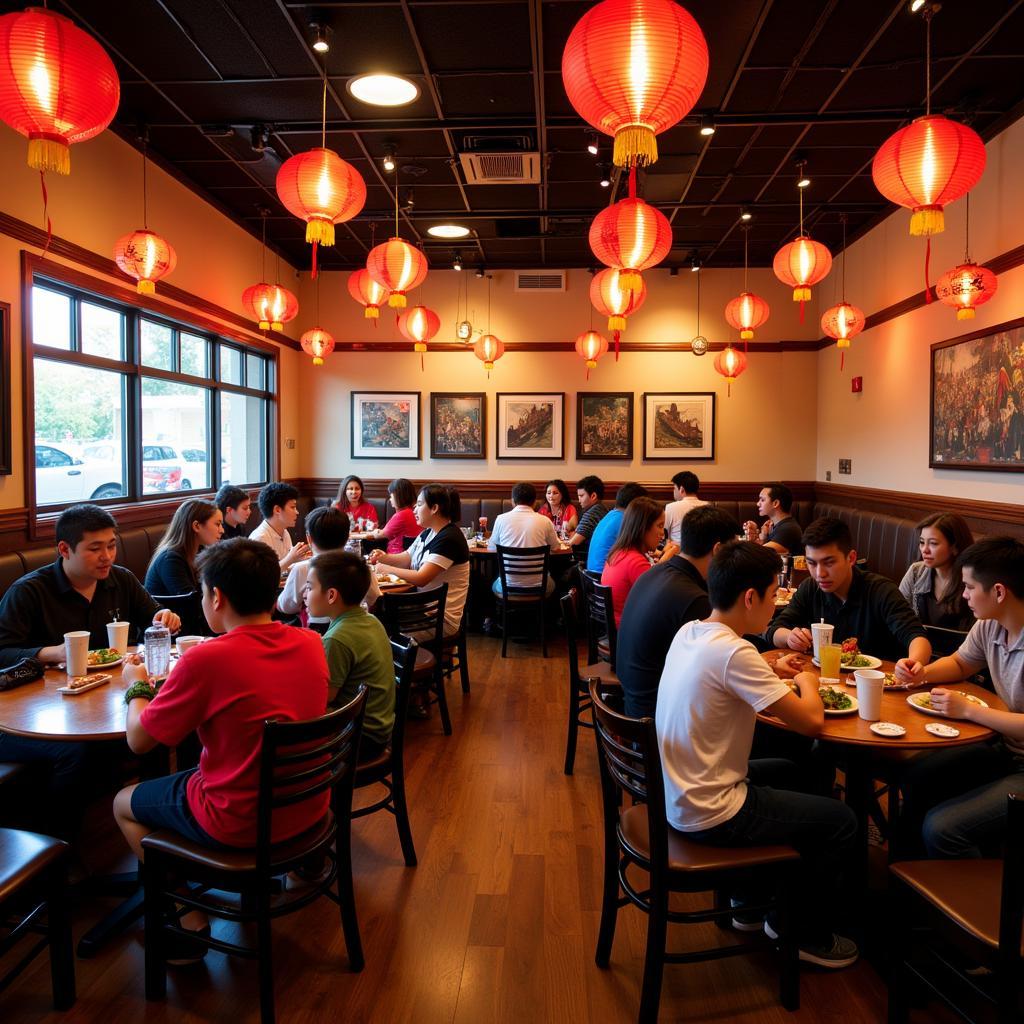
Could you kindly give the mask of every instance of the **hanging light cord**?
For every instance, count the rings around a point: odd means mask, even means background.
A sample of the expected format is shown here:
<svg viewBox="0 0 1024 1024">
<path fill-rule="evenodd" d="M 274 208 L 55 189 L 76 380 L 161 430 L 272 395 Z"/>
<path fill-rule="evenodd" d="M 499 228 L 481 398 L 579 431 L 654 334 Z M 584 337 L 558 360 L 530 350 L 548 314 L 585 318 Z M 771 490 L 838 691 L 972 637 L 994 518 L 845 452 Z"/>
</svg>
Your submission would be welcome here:
<svg viewBox="0 0 1024 1024">
<path fill-rule="evenodd" d="M 843 257 L 841 277 L 842 304 L 846 304 L 845 291 L 845 271 L 847 259 L 846 238 L 847 215 L 845 213 L 840 216 L 842 227 L 843 249 Z"/>
<path fill-rule="evenodd" d="M 697 275 L 697 291 L 696 314 L 696 334 L 700 336 L 700 308 L 701 286 L 701 268 L 698 266 Z"/>
<path fill-rule="evenodd" d="M 926 116 L 931 116 L 931 29 L 932 11 L 929 6 L 924 14 L 926 29 Z"/>
<path fill-rule="evenodd" d="M 488 275 L 487 281 L 488 287 L 488 299 L 487 328 L 488 334 L 490 334 L 491 328 L 490 322 L 491 304 L 491 279 Z"/>
<path fill-rule="evenodd" d="M 265 261 L 266 259 L 266 243 L 267 215 L 265 211 L 261 211 L 262 227 L 262 243 L 260 251 L 261 253 L 261 266 L 260 281 L 266 281 Z"/>
<path fill-rule="evenodd" d="M 326 59 L 321 63 L 323 77 L 322 98 L 322 125 L 321 148 L 326 148 L 326 115 L 327 93 L 328 80 L 326 69 Z"/>
<path fill-rule="evenodd" d="M 749 235 L 749 226 L 744 225 L 744 292 L 748 291 L 748 257 Z M 698 297 L 699 295 L 699 270 L 698 272 Z M 801 235 L 802 233 L 802 225 L 801 227 Z"/>
<path fill-rule="evenodd" d="M 971 263 L 969 251 L 969 235 L 970 213 L 970 195 L 969 191 L 965 197 L 965 252 L 964 263 Z"/>
<path fill-rule="evenodd" d="M 148 229 L 148 214 L 147 191 L 147 167 L 146 144 L 144 140 L 142 150 L 143 176 L 143 185 L 144 229 Z"/>
</svg>

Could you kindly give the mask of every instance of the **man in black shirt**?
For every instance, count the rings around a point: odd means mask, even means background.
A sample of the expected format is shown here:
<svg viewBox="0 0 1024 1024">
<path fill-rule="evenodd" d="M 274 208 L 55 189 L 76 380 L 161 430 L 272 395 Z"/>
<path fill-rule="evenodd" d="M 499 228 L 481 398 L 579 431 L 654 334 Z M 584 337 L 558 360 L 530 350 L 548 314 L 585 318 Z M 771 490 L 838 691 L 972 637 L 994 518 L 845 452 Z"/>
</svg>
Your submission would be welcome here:
<svg viewBox="0 0 1024 1024">
<path fill-rule="evenodd" d="M 766 517 L 765 521 L 760 527 L 753 521 L 744 522 L 744 531 L 747 540 L 772 548 L 783 555 L 793 555 L 802 553 L 802 532 L 799 523 L 791 514 L 793 499 L 791 490 L 783 483 L 770 483 L 761 488 L 757 502 L 758 514 Z"/>
<path fill-rule="evenodd" d="M 244 537 L 248 535 L 247 524 L 251 514 L 251 497 L 249 493 L 241 488 L 230 484 L 224 484 L 218 491 L 215 497 L 214 502 L 222 512 L 224 529 L 222 539 L 229 539 L 235 537 Z"/>
<path fill-rule="evenodd" d="M 622 683 L 626 714 L 635 717 L 654 716 L 657 693 L 666 655 L 677 632 L 686 622 L 707 617 L 711 611 L 705 578 L 712 556 L 721 544 L 736 537 L 740 526 L 730 514 L 710 504 L 688 510 L 681 527 L 682 552 L 639 576 L 627 597 L 617 635 L 616 673 Z"/>
</svg>

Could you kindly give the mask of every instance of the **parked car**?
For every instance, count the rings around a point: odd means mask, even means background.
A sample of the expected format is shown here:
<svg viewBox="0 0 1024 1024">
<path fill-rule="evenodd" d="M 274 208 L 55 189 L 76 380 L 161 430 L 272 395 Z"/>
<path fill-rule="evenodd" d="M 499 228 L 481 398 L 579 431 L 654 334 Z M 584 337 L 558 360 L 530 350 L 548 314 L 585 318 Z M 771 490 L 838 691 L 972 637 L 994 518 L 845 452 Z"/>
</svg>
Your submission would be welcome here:
<svg viewBox="0 0 1024 1024">
<path fill-rule="evenodd" d="M 124 486 L 120 479 L 120 467 L 111 460 L 100 460 L 79 458 L 54 445 L 36 443 L 35 448 L 35 461 L 36 503 L 39 505 L 117 497 L 124 494 Z"/>
<path fill-rule="evenodd" d="M 143 493 L 151 493 L 159 491 L 174 491 L 191 489 L 193 483 L 185 474 L 184 461 L 172 446 L 164 444 L 144 444 L 142 450 L 143 472 Z"/>
</svg>

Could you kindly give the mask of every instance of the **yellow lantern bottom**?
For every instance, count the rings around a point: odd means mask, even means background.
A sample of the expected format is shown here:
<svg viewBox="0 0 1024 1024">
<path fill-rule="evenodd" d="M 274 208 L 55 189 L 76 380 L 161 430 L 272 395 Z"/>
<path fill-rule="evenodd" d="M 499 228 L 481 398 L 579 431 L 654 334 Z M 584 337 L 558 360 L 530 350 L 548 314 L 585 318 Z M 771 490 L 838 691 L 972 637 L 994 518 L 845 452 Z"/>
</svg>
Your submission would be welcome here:
<svg viewBox="0 0 1024 1024">
<path fill-rule="evenodd" d="M 407 308 L 407 299 L 405 294 L 401 292 L 392 292 L 388 300 L 388 303 L 391 308 Z"/>
<path fill-rule="evenodd" d="M 44 171 L 52 171 L 59 174 L 66 175 L 70 174 L 70 147 L 57 137 L 38 137 L 29 139 L 27 164 L 35 170 Z"/>
<path fill-rule="evenodd" d="M 627 325 L 626 317 L 619 315 L 613 315 L 608 318 L 608 330 L 625 330 Z"/>
<path fill-rule="evenodd" d="M 369 319 L 378 319 L 380 314 L 379 307 L 374 305 L 368 305 L 364 307 L 364 318 Z"/>
<path fill-rule="evenodd" d="M 427 351 L 427 345 L 422 342 L 415 342 L 414 345 L 414 351 L 416 352 L 423 353 Z"/>
<path fill-rule="evenodd" d="M 841 338 L 837 340 L 837 348 L 841 349 L 845 349 L 850 347 L 850 339 L 846 338 Z"/>
<path fill-rule="evenodd" d="M 619 287 L 623 292 L 638 293 L 642 290 L 643 284 L 641 275 L 638 271 L 630 269 L 621 269 L 619 275 Z"/>
<path fill-rule="evenodd" d="M 753 339 L 754 335 L 753 330 L 749 329 L 742 329 L 740 332 L 740 340 L 749 340 Z"/>
<path fill-rule="evenodd" d="M 258 326 L 260 330 L 270 330 L 270 322 L 267 320 L 260 320 Z"/>
<path fill-rule="evenodd" d="M 137 284 L 137 294 L 155 294 L 155 284 L 153 281 L 146 279 L 140 279 Z"/>
<path fill-rule="evenodd" d="M 318 218 L 308 220 L 305 238 L 308 243 L 317 243 L 322 246 L 329 247 L 335 245 L 335 228 L 332 221 Z"/>
<path fill-rule="evenodd" d="M 798 302 L 805 302 L 811 300 L 811 289 L 807 286 L 798 286 L 793 289 L 793 301 Z"/>
<path fill-rule="evenodd" d="M 914 236 L 926 236 L 944 232 L 944 214 L 942 206 L 922 206 L 914 209 L 910 223 L 910 234 Z"/>
<path fill-rule="evenodd" d="M 634 164 L 638 166 L 646 166 L 657 161 L 658 155 L 656 136 L 653 130 L 645 125 L 636 124 L 624 126 L 615 133 L 613 144 L 613 163 L 619 167 L 628 167 Z"/>
<path fill-rule="evenodd" d="M 957 310 L 957 320 L 963 320 L 974 319 L 976 314 L 974 307 L 962 307 Z"/>
<path fill-rule="evenodd" d="M 494 361 L 484 361 L 484 368 L 489 372 L 494 369 Z"/>
<path fill-rule="evenodd" d="M 313 357 L 313 366 L 323 366 L 324 362 L 323 358 L 319 357 Z"/>
<path fill-rule="evenodd" d="M 283 332 L 283 323 L 278 321 L 273 321 L 270 325 L 270 330 L 278 332 Z"/>
</svg>

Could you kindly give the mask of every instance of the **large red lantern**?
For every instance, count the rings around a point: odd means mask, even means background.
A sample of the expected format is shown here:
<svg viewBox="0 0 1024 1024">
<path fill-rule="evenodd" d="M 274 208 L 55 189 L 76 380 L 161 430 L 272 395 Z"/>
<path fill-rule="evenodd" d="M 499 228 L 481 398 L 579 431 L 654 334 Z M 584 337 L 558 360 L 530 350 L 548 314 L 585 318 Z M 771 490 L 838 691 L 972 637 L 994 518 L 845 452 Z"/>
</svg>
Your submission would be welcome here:
<svg viewBox="0 0 1024 1024">
<path fill-rule="evenodd" d="M 647 294 L 646 284 L 642 280 L 638 291 L 625 290 L 620 283 L 620 270 L 608 268 L 593 275 L 590 286 L 590 300 L 595 309 L 602 315 L 608 317 L 607 326 L 613 333 L 617 360 L 618 358 L 620 332 L 626 329 L 628 316 L 637 310 L 645 301 Z"/>
<path fill-rule="evenodd" d="M 591 329 L 578 335 L 575 342 L 575 351 L 585 360 L 586 370 L 586 379 L 589 379 L 590 370 L 596 368 L 598 359 L 608 351 L 608 341 L 603 335 Z"/>
<path fill-rule="evenodd" d="M 746 341 L 753 339 L 755 330 L 763 325 L 769 319 L 770 309 L 765 300 L 753 293 L 745 291 L 729 302 L 725 308 L 725 318 L 730 325 L 739 331 L 740 339 Z"/>
<path fill-rule="evenodd" d="M 371 278 L 366 268 L 360 268 L 352 273 L 348 279 L 348 289 L 351 296 L 364 307 L 364 318 L 378 320 L 380 313 L 380 307 L 387 299 L 389 291 Z"/>
<path fill-rule="evenodd" d="M 841 359 L 840 370 L 844 369 L 845 349 L 850 348 L 850 341 L 864 329 L 865 319 L 863 311 L 844 300 L 840 303 L 827 309 L 821 318 L 820 324 L 823 333 L 837 341 L 837 347 L 841 352 Z"/>
<path fill-rule="evenodd" d="M 407 304 L 406 293 L 419 286 L 425 280 L 428 269 L 427 257 L 421 250 L 399 237 L 393 237 L 371 249 L 367 257 L 366 269 L 371 279 L 390 292 L 388 303 L 392 308 L 405 308 Z"/>
<path fill-rule="evenodd" d="M 414 343 L 414 351 L 421 354 L 421 371 L 423 368 L 423 355 L 427 350 L 427 342 L 435 336 L 440 328 L 440 319 L 434 311 L 422 305 L 418 305 L 408 309 L 398 317 L 398 327 L 403 336 Z"/>
<path fill-rule="evenodd" d="M 298 313 L 298 302 L 293 293 L 279 285 L 260 282 L 244 290 L 242 297 L 242 304 L 246 311 L 253 319 L 258 321 L 259 329 L 264 330 L 283 331 L 283 324 L 293 319 Z"/>
<path fill-rule="evenodd" d="M 666 217 L 657 209 L 632 195 L 607 207 L 598 213 L 590 227 L 589 242 L 594 255 L 606 266 L 620 271 L 618 284 L 625 292 L 638 293 L 644 288 L 640 272 L 655 266 L 663 260 L 670 250 L 672 242 L 672 229 Z"/>
<path fill-rule="evenodd" d="M 656 135 L 679 122 L 693 107 L 705 86 L 709 63 L 708 46 L 698 24 L 686 10 L 671 0 L 604 0 L 587 11 L 572 30 L 563 53 L 562 78 L 570 102 L 583 119 L 602 132 L 614 136 L 613 159 L 616 166 L 645 165 L 657 160 Z"/>
<path fill-rule="evenodd" d="M 800 318 L 802 323 L 804 315 L 804 304 L 811 299 L 811 287 L 825 278 L 831 269 L 832 255 L 826 246 L 803 235 L 793 241 L 785 245 L 776 253 L 773 263 L 773 270 L 779 280 L 793 288 L 793 300 L 800 303 Z"/>
<path fill-rule="evenodd" d="M 304 352 L 313 357 L 313 366 L 323 366 L 324 357 L 332 352 L 335 346 L 335 340 L 331 334 L 319 327 L 314 327 L 303 333 L 300 338 L 300 343 Z"/>
<path fill-rule="evenodd" d="M 747 357 L 741 352 L 728 345 L 719 353 L 714 362 L 714 369 L 727 380 L 727 397 L 731 397 L 731 384 L 747 369 Z"/>
<path fill-rule="evenodd" d="M 162 237 L 147 229 L 140 229 L 123 236 L 115 243 L 114 258 L 117 265 L 124 273 L 137 280 L 137 293 L 142 294 L 153 294 L 155 290 L 155 282 L 173 271 L 176 264 L 176 253 L 173 247 Z"/>
<path fill-rule="evenodd" d="M 113 64 L 103 47 L 66 17 L 39 7 L 0 16 L 0 119 L 29 139 L 28 165 L 37 170 L 70 173 L 70 145 L 93 138 L 105 129 L 117 111 L 119 100 L 119 80 Z"/>
<path fill-rule="evenodd" d="M 504 353 L 505 347 L 503 342 L 493 334 L 488 333 L 481 336 L 474 345 L 474 355 L 482 361 L 489 377 L 490 371 L 494 369 L 494 364 Z"/>
<path fill-rule="evenodd" d="M 993 298 L 998 286 L 997 277 L 992 271 L 969 260 L 942 275 L 935 286 L 936 297 L 945 304 L 955 308 L 958 320 L 974 319 L 975 315 L 975 308 Z"/>
</svg>

